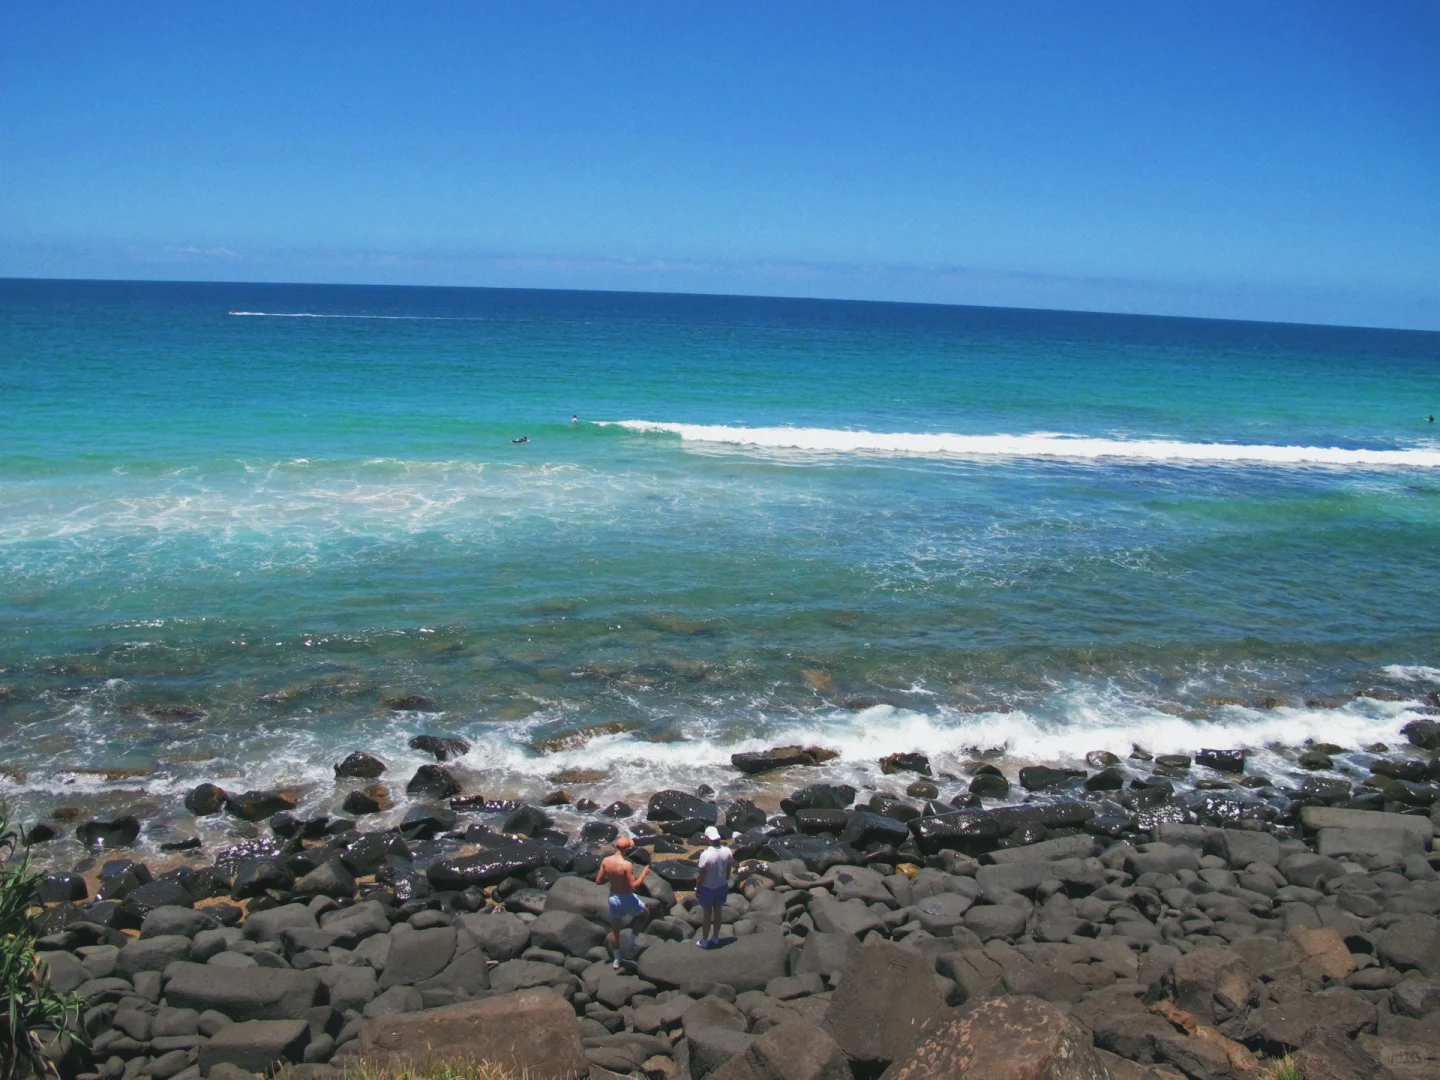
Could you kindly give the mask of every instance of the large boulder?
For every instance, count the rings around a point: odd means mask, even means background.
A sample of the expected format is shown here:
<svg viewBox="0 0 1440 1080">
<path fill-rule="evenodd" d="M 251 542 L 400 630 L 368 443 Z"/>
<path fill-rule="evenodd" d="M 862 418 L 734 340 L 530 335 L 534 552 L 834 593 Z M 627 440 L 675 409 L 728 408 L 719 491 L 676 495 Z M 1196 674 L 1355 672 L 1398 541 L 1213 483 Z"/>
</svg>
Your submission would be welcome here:
<svg viewBox="0 0 1440 1080">
<path fill-rule="evenodd" d="M 406 792 L 412 796 L 435 799 L 446 799 L 460 794 L 462 788 L 458 781 L 449 771 L 439 765 L 421 765 L 407 783 Z"/>
<path fill-rule="evenodd" d="M 1030 996 L 1008 996 L 968 1005 L 931 1023 L 918 1044 L 884 1071 L 883 1080 L 947 1080 L 960 1076 L 968 1080 L 1110 1080 L 1110 1074 L 1095 1053 L 1089 1032 L 1048 1002 Z"/>
<path fill-rule="evenodd" d="M 575 876 L 568 876 L 557 879 L 547 893 L 544 908 L 545 914 L 553 911 L 573 913 L 591 919 L 608 920 L 608 903 L 609 889 L 587 878 Z"/>
<path fill-rule="evenodd" d="M 189 960 L 191 949 L 190 938 L 179 935 L 163 935 L 133 941 L 121 948 L 116 958 L 116 974 L 122 978 L 133 979 L 136 974 L 146 971 L 162 972 L 173 962 Z"/>
<path fill-rule="evenodd" d="M 794 766 L 815 766 L 839 756 L 837 752 L 817 747 L 805 747 L 794 745 L 761 751 L 736 753 L 731 756 L 731 765 L 743 773 L 752 775 Z"/>
<path fill-rule="evenodd" d="M 208 1040 L 200 1043 L 198 1063 L 201 1071 L 207 1074 L 218 1065 L 232 1065 L 250 1074 L 269 1074 L 282 1062 L 300 1064 L 311 1039 L 310 1024 L 304 1019 L 285 1020 L 257 1020 L 229 1024 L 222 1027 Z"/>
<path fill-rule="evenodd" d="M 179 962 L 168 968 L 169 979 L 165 987 L 165 999 L 171 1007 L 196 1009 L 199 1013 L 212 1008 L 236 1021 L 305 1019 L 307 1010 L 318 1004 L 321 982 L 314 972 L 280 968 L 256 967 L 226 969 L 221 978 L 217 968 L 211 965 Z"/>
<path fill-rule="evenodd" d="M 1333 856 L 1362 854 L 1392 864 L 1402 864 L 1407 855 L 1426 853 L 1435 828 L 1429 818 L 1372 811 L 1340 809 L 1311 805 L 1301 810 L 1301 822 L 1308 828 L 1317 830 L 1316 851 L 1323 856 Z"/>
<path fill-rule="evenodd" d="M 883 941 L 866 945 L 856 952 L 845 968 L 838 987 L 825 1014 L 824 1024 L 858 1069 L 876 1069 L 907 1054 L 919 1040 L 921 1028 L 946 1005 L 934 975 L 933 963 L 917 952 Z"/>
<path fill-rule="evenodd" d="M 478 945 L 490 959 L 502 962 L 513 959 L 521 954 L 529 946 L 530 934 L 527 924 L 514 913 L 498 912 L 461 915 L 457 920 L 457 927 L 476 941 Z"/>
<path fill-rule="evenodd" d="M 529 989 L 472 1002 L 365 1020 L 360 1029 L 359 1046 L 366 1059 L 383 1068 L 413 1067 L 431 1061 L 483 1061 L 531 1080 L 575 1080 L 590 1069 L 582 1044 L 578 1019 L 564 997 L 547 990 Z"/>
<path fill-rule="evenodd" d="M 454 926 L 443 926 L 394 935 L 379 986 L 382 991 L 398 984 L 412 985 L 437 975 L 449 964 L 456 950 L 457 932 Z"/>
<path fill-rule="evenodd" d="M 652 795 L 647 804 L 647 821 L 674 822 L 699 819 L 704 825 L 714 824 L 718 821 L 719 809 L 716 804 L 676 790 L 663 790 Z"/>
<path fill-rule="evenodd" d="M 785 937 L 777 933 L 759 933 L 740 937 L 718 949 L 699 950 L 690 942 L 665 942 L 649 947 L 640 956 L 637 968 L 640 977 L 663 988 L 674 989 L 689 983 L 723 983 L 734 987 L 736 991 L 763 990 L 770 979 L 786 974 L 788 947 Z"/>
<path fill-rule="evenodd" d="M 292 796 L 273 791 L 251 791 L 229 796 L 225 804 L 225 810 L 233 816 L 251 822 L 263 820 L 283 811 L 293 810 L 298 804 L 298 800 Z"/>
<path fill-rule="evenodd" d="M 710 1080 L 852 1080 L 852 1074 L 843 1050 L 830 1034 L 815 1024 L 796 1020 L 781 1024 L 758 1037 L 743 1054 L 738 1054 L 710 1074 Z"/>
<path fill-rule="evenodd" d="M 539 841 L 527 841 L 484 850 L 470 856 L 433 863 L 426 871 L 427 878 L 437 889 L 463 891 L 472 886 L 485 887 L 497 884 L 509 877 L 524 877 L 531 872 L 549 864 L 559 850 Z"/>
<path fill-rule="evenodd" d="M 557 950 L 574 957 L 582 957 L 592 948 L 600 944 L 606 933 L 604 928 L 573 912 L 546 910 L 529 926 L 533 942 L 542 948 Z"/>
<path fill-rule="evenodd" d="M 342 778 L 378 779 L 387 770 L 387 766 L 377 758 L 363 751 L 355 751 L 334 766 L 335 777 Z"/>
</svg>

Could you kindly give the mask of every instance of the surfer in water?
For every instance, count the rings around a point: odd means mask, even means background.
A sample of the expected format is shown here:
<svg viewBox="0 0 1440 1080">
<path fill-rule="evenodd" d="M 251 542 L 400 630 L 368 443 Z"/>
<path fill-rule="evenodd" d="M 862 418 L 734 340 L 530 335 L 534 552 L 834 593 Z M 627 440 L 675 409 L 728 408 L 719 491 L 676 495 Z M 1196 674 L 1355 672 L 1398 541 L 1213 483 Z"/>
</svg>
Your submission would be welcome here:
<svg viewBox="0 0 1440 1080">
<path fill-rule="evenodd" d="M 523 444 L 529 442 L 528 436 L 517 438 L 511 440 L 512 444 Z"/>
<path fill-rule="evenodd" d="M 573 414 L 570 423 L 573 426 L 578 425 L 579 421 L 578 418 L 578 414 Z M 1433 422 L 1433 416 L 1432 419 Z"/>
</svg>

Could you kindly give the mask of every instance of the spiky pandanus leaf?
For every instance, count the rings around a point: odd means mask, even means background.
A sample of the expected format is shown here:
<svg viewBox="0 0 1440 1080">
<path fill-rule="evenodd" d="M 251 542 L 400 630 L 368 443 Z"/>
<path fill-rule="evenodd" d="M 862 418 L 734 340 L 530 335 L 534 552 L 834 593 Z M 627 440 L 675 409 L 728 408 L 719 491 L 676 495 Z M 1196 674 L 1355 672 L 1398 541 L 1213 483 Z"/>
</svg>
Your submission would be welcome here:
<svg viewBox="0 0 1440 1080">
<path fill-rule="evenodd" d="M 10 826 L 8 807 L 0 801 L 0 997 L 5 1002 L 0 1008 L 0 1080 L 15 1080 L 30 1071 L 40 1076 L 55 1069 L 43 1053 L 40 1037 L 43 1032 L 60 1032 L 83 1045 L 86 1041 L 81 1021 L 85 1003 L 76 993 L 55 991 L 42 971 L 36 948 L 36 931 L 30 916 L 31 909 L 40 906 L 37 896 L 38 875 L 30 864 L 28 848 L 21 847 L 19 834 Z"/>
</svg>

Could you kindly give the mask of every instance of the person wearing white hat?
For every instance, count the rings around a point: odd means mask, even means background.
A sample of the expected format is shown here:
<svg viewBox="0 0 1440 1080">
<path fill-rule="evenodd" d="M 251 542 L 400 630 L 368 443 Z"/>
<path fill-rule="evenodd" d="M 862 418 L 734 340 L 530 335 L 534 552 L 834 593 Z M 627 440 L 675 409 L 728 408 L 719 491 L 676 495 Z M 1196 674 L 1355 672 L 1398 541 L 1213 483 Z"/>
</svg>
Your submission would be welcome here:
<svg viewBox="0 0 1440 1080">
<path fill-rule="evenodd" d="M 720 945 L 719 934 L 723 908 L 728 897 L 729 879 L 734 855 L 723 843 L 719 830 L 713 825 L 705 828 L 704 837 L 710 846 L 700 855 L 696 895 L 702 910 L 701 936 L 696 944 L 702 948 L 712 948 Z"/>
</svg>

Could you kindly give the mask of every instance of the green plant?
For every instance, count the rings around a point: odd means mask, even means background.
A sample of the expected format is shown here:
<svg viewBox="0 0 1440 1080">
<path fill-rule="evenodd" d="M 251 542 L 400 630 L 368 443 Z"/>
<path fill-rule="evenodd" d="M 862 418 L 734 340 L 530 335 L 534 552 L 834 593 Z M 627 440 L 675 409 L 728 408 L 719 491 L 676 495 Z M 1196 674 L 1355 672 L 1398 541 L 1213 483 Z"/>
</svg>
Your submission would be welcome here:
<svg viewBox="0 0 1440 1080">
<path fill-rule="evenodd" d="M 37 896 L 38 873 L 31 866 L 29 852 L 10 823 L 9 808 L 0 801 L 0 997 L 5 1002 L 0 1008 L 0 1080 L 13 1080 L 31 1073 L 42 1075 L 56 1070 L 43 1052 L 42 1037 L 63 1033 L 82 1045 L 86 1040 L 80 1021 L 85 1005 L 75 993 L 55 991 L 41 970 L 36 948 L 36 931 L 31 919 L 31 909 L 40 906 Z"/>
<path fill-rule="evenodd" d="M 1305 1080 L 1299 1065 L 1288 1055 L 1283 1058 L 1268 1064 L 1265 1073 L 1266 1080 Z"/>
</svg>

